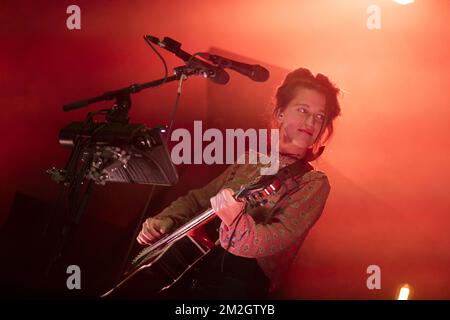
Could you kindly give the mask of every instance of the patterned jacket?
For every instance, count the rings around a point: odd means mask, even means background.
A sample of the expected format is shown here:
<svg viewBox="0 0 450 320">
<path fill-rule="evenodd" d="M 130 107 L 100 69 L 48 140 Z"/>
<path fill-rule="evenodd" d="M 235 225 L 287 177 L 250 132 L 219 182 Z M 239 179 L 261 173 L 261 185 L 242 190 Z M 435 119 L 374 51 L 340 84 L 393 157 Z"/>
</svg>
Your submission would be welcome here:
<svg viewBox="0 0 450 320">
<path fill-rule="evenodd" d="M 260 207 L 246 206 L 245 214 L 232 225 L 228 227 L 222 222 L 219 229 L 219 239 L 220 245 L 234 255 L 251 258 L 256 258 L 259 265 L 271 281 L 271 290 L 277 288 L 282 278 L 286 274 L 306 236 L 311 228 L 319 218 L 322 213 L 330 191 L 330 186 L 327 176 L 322 171 L 312 170 L 301 177 L 297 176 L 285 181 L 278 192 L 269 196 L 265 205 Z M 210 198 L 216 195 L 221 189 L 230 188 L 235 192 L 239 190 L 242 185 L 246 186 L 260 179 L 260 169 L 266 165 L 259 163 L 249 165 L 247 160 L 246 164 L 235 164 L 228 166 L 225 171 L 202 188 L 191 190 L 185 195 L 174 201 L 155 217 L 170 217 L 179 225 L 186 222 L 195 215 L 210 207 Z M 234 234 L 230 243 L 230 238 L 234 231 Z M 248 157 L 248 153 L 244 156 Z"/>
</svg>

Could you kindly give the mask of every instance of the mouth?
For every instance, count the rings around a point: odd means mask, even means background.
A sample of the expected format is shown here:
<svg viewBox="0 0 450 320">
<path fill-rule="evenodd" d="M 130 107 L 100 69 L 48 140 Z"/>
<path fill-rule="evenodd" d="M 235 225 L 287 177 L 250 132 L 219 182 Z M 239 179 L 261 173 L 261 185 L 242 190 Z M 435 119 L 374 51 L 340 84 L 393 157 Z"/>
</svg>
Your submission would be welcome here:
<svg viewBox="0 0 450 320">
<path fill-rule="evenodd" d="M 309 131 L 302 129 L 298 129 L 298 131 L 305 133 L 311 136 L 313 135 L 313 133 Z"/>
</svg>

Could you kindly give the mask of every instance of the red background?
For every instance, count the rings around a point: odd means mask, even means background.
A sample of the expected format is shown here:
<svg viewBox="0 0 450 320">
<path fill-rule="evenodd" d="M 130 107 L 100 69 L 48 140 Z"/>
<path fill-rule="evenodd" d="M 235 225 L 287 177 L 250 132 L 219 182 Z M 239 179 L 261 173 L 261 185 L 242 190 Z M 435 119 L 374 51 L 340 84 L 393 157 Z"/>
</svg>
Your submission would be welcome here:
<svg viewBox="0 0 450 320">
<path fill-rule="evenodd" d="M 87 109 L 64 113 L 61 108 L 63 104 L 127 85 L 159 78 L 164 74 L 161 63 L 142 39 L 144 33 L 160 37 L 169 36 L 183 43 L 183 50 L 190 52 L 212 50 L 267 66 L 272 74 L 270 81 L 263 84 L 252 82 L 232 71 L 230 84 L 223 87 L 208 83 L 205 79 L 191 78 L 184 85 L 176 126 L 191 128 L 194 120 L 203 120 L 208 126 L 249 127 L 251 123 L 260 125 L 275 88 L 287 71 L 301 66 L 329 75 L 344 92 L 341 99 L 343 116 L 338 119 L 335 134 L 324 154 L 314 165 L 328 174 L 332 190 L 323 215 L 307 239 L 280 295 L 285 298 L 310 299 L 393 299 L 400 283 L 409 283 L 414 289 L 414 299 L 450 299 L 450 215 L 450 202 L 447 193 L 450 154 L 448 150 L 450 107 L 448 96 L 450 81 L 450 27 L 450 1 L 420 1 L 404 7 L 387 0 L 365 1 L 222 1 L 78 1 L 2 1 L 0 14 L 2 47 L 0 51 L 0 89 L 2 153 L 1 162 L 0 225 L 7 221 L 15 192 L 19 191 L 45 201 L 54 201 L 57 187 L 44 172 L 51 166 L 63 167 L 69 152 L 59 145 L 57 137 L 60 129 L 69 122 L 83 119 Z M 121 228 L 132 225 L 143 206 L 149 187 L 145 186 L 108 185 L 95 191 L 86 216 Z M 133 96 L 132 121 L 150 126 L 168 122 L 175 97 L 176 84 L 171 84 Z M 180 168 L 180 186 L 162 192 L 156 207 L 210 178 L 215 169 L 186 166 Z M 381 267 L 382 290 L 368 290 L 366 268 L 373 264 Z M 68 30 L 66 7 L 76 3 L 81 9 L 81 30 Z M 381 10 L 381 30 L 368 30 L 366 8 L 371 4 L 379 5 Z M 181 65 L 179 60 L 162 51 L 171 67 Z M 88 108 L 92 110 L 109 105 L 103 103 Z"/>
</svg>

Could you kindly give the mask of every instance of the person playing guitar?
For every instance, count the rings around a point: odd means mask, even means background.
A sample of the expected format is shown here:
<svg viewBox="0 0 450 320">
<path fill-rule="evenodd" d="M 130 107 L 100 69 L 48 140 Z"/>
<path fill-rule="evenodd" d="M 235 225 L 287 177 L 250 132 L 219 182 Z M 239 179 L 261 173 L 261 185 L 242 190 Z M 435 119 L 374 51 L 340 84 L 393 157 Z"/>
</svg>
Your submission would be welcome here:
<svg viewBox="0 0 450 320">
<path fill-rule="evenodd" d="M 146 220 L 137 238 L 138 243 L 149 246 L 171 232 L 178 226 L 188 221 L 201 210 L 211 206 L 220 220 L 218 245 L 197 265 L 189 275 L 175 286 L 163 292 L 161 297 L 170 298 L 214 299 L 252 299 L 265 298 L 278 287 L 309 231 L 321 215 L 330 191 L 329 181 L 325 173 L 313 169 L 300 176 L 293 176 L 283 182 L 280 192 L 269 196 L 263 206 L 253 207 L 243 201 L 237 201 L 233 194 L 239 187 L 259 178 L 259 165 L 247 164 L 232 164 L 220 175 L 202 188 L 193 190 L 173 202 L 159 214 Z M 319 73 L 315 77 L 307 68 L 299 68 L 289 73 L 277 90 L 271 122 L 273 128 L 279 128 L 280 169 L 299 160 L 311 161 L 319 157 L 333 132 L 333 122 L 341 112 L 338 96 L 340 90 L 325 76 Z"/>
</svg>

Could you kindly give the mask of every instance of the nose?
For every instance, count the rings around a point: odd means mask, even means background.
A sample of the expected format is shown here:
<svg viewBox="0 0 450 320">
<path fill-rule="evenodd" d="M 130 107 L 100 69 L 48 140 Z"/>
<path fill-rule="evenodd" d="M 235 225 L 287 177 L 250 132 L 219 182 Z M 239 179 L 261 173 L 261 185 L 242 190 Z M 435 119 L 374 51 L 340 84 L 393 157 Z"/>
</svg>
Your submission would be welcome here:
<svg viewBox="0 0 450 320">
<path fill-rule="evenodd" d="M 304 122 L 307 127 L 307 128 L 311 129 L 314 128 L 315 123 L 316 119 L 315 120 L 314 114 L 307 114 L 305 118 L 305 122 Z"/>
</svg>

